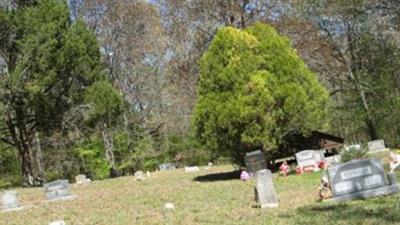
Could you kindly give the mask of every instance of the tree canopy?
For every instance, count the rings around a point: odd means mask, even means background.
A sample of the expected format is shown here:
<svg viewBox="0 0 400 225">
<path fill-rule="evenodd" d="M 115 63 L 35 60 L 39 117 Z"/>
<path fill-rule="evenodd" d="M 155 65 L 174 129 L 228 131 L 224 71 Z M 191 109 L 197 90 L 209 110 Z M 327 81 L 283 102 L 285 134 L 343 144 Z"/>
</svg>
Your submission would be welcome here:
<svg viewBox="0 0 400 225">
<path fill-rule="evenodd" d="M 222 28 L 216 34 L 208 49 L 203 56 L 200 63 L 200 80 L 198 86 L 198 100 L 195 108 L 193 122 L 196 133 L 201 142 L 221 155 L 233 156 L 238 162 L 242 161 L 245 152 L 256 148 L 261 148 L 267 152 L 276 148 L 282 135 L 289 130 L 297 129 L 305 132 L 326 127 L 328 123 L 329 96 L 325 89 L 319 82 L 315 74 L 310 71 L 292 47 L 288 39 L 279 35 L 272 27 L 261 23 L 258 23 L 243 30 L 230 27 Z"/>
</svg>

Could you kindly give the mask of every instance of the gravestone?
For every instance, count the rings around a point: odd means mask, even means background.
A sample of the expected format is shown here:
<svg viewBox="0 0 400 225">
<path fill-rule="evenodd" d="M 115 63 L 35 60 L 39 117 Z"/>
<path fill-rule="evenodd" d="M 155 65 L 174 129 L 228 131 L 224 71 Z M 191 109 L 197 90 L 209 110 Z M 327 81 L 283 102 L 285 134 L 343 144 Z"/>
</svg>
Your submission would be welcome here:
<svg viewBox="0 0 400 225">
<path fill-rule="evenodd" d="M 297 162 L 297 163 L 299 167 L 303 168 L 304 171 L 319 171 L 318 162 L 317 157 L 316 159 L 316 154 L 314 150 L 305 150 L 295 154 Z"/>
<path fill-rule="evenodd" d="M 317 162 L 317 163 L 321 161 L 324 161 L 325 160 L 324 151 L 325 150 L 315 150 L 314 153 L 315 154 L 314 157 Z"/>
<path fill-rule="evenodd" d="M 159 167 L 160 171 L 174 170 L 176 169 L 175 164 L 171 163 L 162 163 L 164 164 L 160 164 Z"/>
<path fill-rule="evenodd" d="M 197 172 L 199 171 L 199 168 L 197 166 L 194 166 L 190 167 L 186 167 L 184 168 L 186 173 Z"/>
<path fill-rule="evenodd" d="M 256 184 L 255 191 L 255 196 L 256 200 L 261 207 L 261 208 L 265 208 L 278 207 L 278 200 L 273 183 L 271 170 L 264 169 L 256 172 L 255 175 Z"/>
<path fill-rule="evenodd" d="M 343 164 L 333 165 L 328 168 L 328 176 L 333 195 L 333 200 L 337 200 L 337 201 L 354 199 L 359 198 L 366 198 L 381 195 L 395 193 L 400 191 L 399 185 L 396 183 L 389 183 L 385 175 L 383 165 L 381 159 L 368 159 L 364 160 L 354 160 Z"/>
<path fill-rule="evenodd" d="M 50 182 L 43 185 L 46 196 L 49 201 L 58 200 L 68 200 L 73 198 L 76 196 L 71 195 L 69 192 L 69 185 L 68 180 L 55 180 L 57 181 Z"/>
<path fill-rule="evenodd" d="M 247 153 L 246 152 L 245 158 L 246 170 L 251 173 L 254 173 L 258 171 L 266 169 L 267 166 L 266 163 L 264 154 L 259 150 L 251 152 Z"/>
<path fill-rule="evenodd" d="M 347 145 L 349 146 L 346 145 L 344 148 L 346 151 L 351 150 L 362 150 L 362 148 L 361 144 L 355 144 L 351 145 Z"/>
<path fill-rule="evenodd" d="M 76 183 L 81 185 L 86 184 L 91 182 L 91 180 L 86 178 L 86 176 L 81 174 L 79 175 L 78 175 L 75 177 Z"/>
<path fill-rule="evenodd" d="M 368 148 L 369 152 L 378 152 L 387 150 L 387 148 L 386 148 L 384 140 L 376 140 L 368 142 Z"/>
<path fill-rule="evenodd" d="M 23 208 L 19 205 L 19 203 L 17 197 L 17 192 L 15 191 L 5 191 L 2 195 L 1 203 L 2 207 L 1 211 L 3 212 L 19 210 Z"/>
<path fill-rule="evenodd" d="M 340 163 L 341 159 L 340 155 L 338 153 L 337 155 L 329 156 L 330 157 L 325 157 L 325 161 L 328 165 L 332 165 Z"/>
<path fill-rule="evenodd" d="M 141 170 L 137 171 L 136 171 L 134 175 L 136 181 L 140 181 L 145 180 L 145 177 L 143 171 L 139 171 Z"/>
</svg>

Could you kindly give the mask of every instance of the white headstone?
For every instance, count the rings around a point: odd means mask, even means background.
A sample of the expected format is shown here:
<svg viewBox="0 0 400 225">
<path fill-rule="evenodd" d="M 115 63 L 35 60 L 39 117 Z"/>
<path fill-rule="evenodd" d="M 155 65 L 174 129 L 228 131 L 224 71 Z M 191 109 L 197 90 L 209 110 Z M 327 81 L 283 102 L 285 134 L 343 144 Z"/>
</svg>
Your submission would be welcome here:
<svg viewBox="0 0 400 225">
<path fill-rule="evenodd" d="M 17 192 L 15 191 L 5 191 L 2 195 L 2 211 L 12 211 L 22 209 L 22 207 L 20 207 L 17 197 Z"/>
<path fill-rule="evenodd" d="M 318 161 L 316 157 L 316 154 L 314 150 L 305 150 L 295 154 L 298 166 L 302 168 L 313 167 L 314 172 L 319 170 L 318 164 Z"/>
<path fill-rule="evenodd" d="M 75 177 L 77 185 L 78 184 L 86 184 L 91 182 L 91 180 L 86 178 L 86 176 L 81 174 L 79 175 L 78 175 Z"/>
<path fill-rule="evenodd" d="M 263 170 L 258 171 L 255 173 L 256 187 L 256 199 L 262 208 L 265 208 L 278 207 L 278 200 L 273 183 L 271 171 L 267 169 L 263 169 Z"/>
<path fill-rule="evenodd" d="M 140 181 L 145 180 L 145 177 L 143 171 L 139 171 L 141 170 L 137 171 L 136 171 L 134 175 L 135 179 L 135 180 Z"/>
<path fill-rule="evenodd" d="M 325 157 L 325 161 L 328 165 L 332 165 L 335 164 L 340 163 L 341 159 L 340 155 L 338 153 L 337 155 L 329 156 L 330 157 Z"/>
<path fill-rule="evenodd" d="M 376 152 L 383 151 L 387 150 L 385 144 L 384 140 L 380 139 L 381 140 L 376 140 L 368 142 L 368 148 L 369 152 Z"/>
<path fill-rule="evenodd" d="M 185 167 L 185 172 L 187 173 L 194 172 L 198 172 L 199 170 L 200 169 L 196 166 L 192 166 L 194 167 Z"/>
<path fill-rule="evenodd" d="M 351 145 L 347 145 L 343 148 L 347 151 L 350 150 L 362 150 L 362 148 L 361 144 L 355 144 Z"/>
</svg>

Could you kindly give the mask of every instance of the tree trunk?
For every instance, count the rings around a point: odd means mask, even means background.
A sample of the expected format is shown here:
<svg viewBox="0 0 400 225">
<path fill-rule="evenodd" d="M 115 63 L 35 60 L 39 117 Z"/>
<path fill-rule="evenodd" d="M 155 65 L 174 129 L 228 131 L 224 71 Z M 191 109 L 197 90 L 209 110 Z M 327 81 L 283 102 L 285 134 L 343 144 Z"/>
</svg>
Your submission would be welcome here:
<svg viewBox="0 0 400 225">
<path fill-rule="evenodd" d="M 35 153 L 36 153 L 35 156 L 37 165 L 38 175 L 37 177 L 39 178 L 41 182 L 45 182 L 45 174 L 43 156 L 40 141 L 39 131 L 38 133 L 36 130 L 35 135 L 35 146 L 36 144 Z"/>
<path fill-rule="evenodd" d="M 101 127 L 101 132 L 103 140 L 103 143 L 105 147 L 105 155 L 106 159 L 112 168 L 113 167 L 114 167 L 115 162 L 114 155 L 114 150 L 113 141 L 109 134 L 107 130 L 107 125 L 105 124 L 104 123 Z"/>
</svg>

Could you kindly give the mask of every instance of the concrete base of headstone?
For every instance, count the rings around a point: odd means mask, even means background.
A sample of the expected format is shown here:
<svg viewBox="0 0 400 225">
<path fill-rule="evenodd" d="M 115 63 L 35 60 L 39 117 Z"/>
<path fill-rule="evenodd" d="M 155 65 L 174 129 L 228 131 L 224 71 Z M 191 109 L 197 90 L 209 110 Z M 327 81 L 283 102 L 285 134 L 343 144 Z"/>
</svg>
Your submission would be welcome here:
<svg viewBox="0 0 400 225">
<path fill-rule="evenodd" d="M 76 197 L 76 195 L 67 195 L 69 196 L 65 196 L 49 199 L 48 198 L 47 202 L 59 201 L 63 201 L 74 200 Z"/>
<path fill-rule="evenodd" d="M 390 149 L 386 148 L 385 149 L 370 151 L 368 151 L 367 154 L 373 154 L 377 153 L 382 152 L 390 151 Z"/>
<path fill-rule="evenodd" d="M 400 187 L 398 183 L 396 184 L 388 185 L 373 189 L 348 194 L 332 198 L 326 201 L 343 201 L 357 199 L 364 199 L 377 196 L 386 195 L 395 193 L 400 192 Z"/>
</svg>

